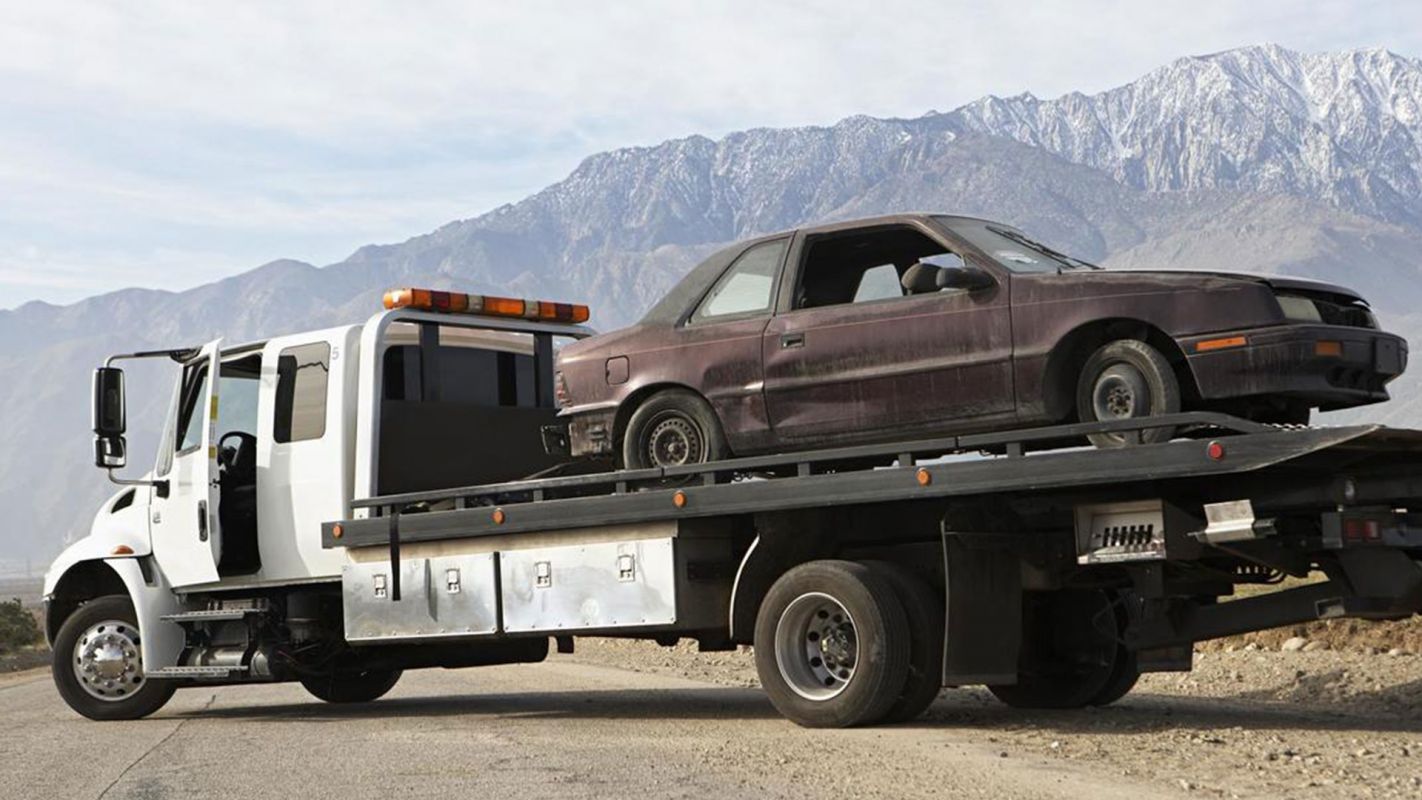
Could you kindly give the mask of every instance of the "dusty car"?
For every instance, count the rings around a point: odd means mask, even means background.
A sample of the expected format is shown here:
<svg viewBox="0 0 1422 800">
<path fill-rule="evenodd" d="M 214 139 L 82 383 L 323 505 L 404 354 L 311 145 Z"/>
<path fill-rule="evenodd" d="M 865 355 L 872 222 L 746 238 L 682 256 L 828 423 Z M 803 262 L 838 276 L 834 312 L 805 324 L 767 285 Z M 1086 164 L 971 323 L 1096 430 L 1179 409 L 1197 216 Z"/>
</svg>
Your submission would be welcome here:
<svg viewBox="0 0 1422 800">
<path fill-rule="evenodd" d="M 1104 270 L 1046 247 L 1007 224 L 961 216 L 908 214 L 811 227 L 741 242 L 709 256 L 632 327 L 570 344 L 559 354 L 555 384 L 573 456 L 615 456 L 626 467 L 669 466 L 765 452 L 990 430 L 1061 421 L 1130 418 L 1190 410 L 1220 410 L 1267 422 L 1304 423 L 1313 409 L 1337 409 L 1386 400 L 1386 384 L 1404 370 L 1408 354 L 1405 339 L 1380 331 L 1367 303 L 1347 288 L 1299 279 L 1231 273 Z M 1091 440 L 1100 447 L 1135 443 L 1123 434 L 1097 433 Z M 1171 429 L 1152 429 L 1146 443 L 1171 438 Z"/>
</svg>

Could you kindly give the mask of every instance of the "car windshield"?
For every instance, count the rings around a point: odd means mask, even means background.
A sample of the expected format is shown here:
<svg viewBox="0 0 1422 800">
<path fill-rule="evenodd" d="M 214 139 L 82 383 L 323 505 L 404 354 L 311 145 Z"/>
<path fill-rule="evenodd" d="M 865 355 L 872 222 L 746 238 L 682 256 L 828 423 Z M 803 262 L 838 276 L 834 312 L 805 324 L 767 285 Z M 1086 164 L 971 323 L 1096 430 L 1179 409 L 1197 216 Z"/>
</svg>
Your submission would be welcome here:
<svg viewBox="0 0 1422 800">
<path fill-rule="evenodd" d="M 1018 272 L 1055 272 L 1078 269 L 1101 269 L 1097 265 L 1059 252 L 1028 237 L 1021 232 L 1008 226 L 983 220 L 941 216 L 934 219 L 952 233 L 974 245 L 1007 269 Z"/>
</svg>

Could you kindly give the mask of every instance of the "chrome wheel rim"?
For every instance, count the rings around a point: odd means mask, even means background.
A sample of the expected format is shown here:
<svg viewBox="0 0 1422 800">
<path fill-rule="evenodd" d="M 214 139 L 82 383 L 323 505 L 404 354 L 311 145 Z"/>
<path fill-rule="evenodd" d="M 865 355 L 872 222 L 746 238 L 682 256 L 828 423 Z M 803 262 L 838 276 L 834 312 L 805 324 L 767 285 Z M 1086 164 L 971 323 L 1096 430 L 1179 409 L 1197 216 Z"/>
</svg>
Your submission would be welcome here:
<svg viewBox="0 0 1422 800">
<path fill-rule="evenodd" d="M 824 701 L 838 696 L 852 681 L 858 658 L 857 630 L 853 619 L 843 605 L 827 594 L 815 592 L 802 595 L 791 602 L 780 617 L 775 636 L 775 654 L 780 673 L 788 686 L 800 696 L 813 701 Z"/>
<path fill-rule="evenodd" d="M 702 462 L 704 458 L 703 438 L 700 430 L 691 420 L 679 415 L 672 415 L 661 420 L 652 427 L 647 439 L 647 451 L 650 464 L 655 467 L 675 466 Z"/>
<path fill-rule="evenodd" d="M 1093 409 L 1096 420 L 1128 419 L 1150 415 L 1150 396 L 1149 387 L 1143 375 L 1133 366 L 1126 364 L 1114 364 L 1102 372 L 1096 380 L 1092 394 Z"/>
<path fill-rule="evenodd" d="M 77 640 L 73 652 L 72 665 L 79 684 L 90 696 L 106 702 L 115 702 L 125 699 L 140 689 L 144 681 L 139 633 L 135 625 L 121 620 L 106 620 L 90 626 Z"/>
</svg>

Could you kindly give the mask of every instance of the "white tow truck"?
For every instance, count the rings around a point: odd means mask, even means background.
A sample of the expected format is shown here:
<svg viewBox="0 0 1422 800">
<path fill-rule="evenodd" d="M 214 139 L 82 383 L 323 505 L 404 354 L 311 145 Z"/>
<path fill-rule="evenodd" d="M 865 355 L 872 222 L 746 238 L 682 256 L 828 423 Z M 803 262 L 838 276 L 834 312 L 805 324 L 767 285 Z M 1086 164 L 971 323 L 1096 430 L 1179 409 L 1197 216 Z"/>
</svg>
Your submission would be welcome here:
<svg viewBox="0 0 1422 800">
<path fill-rule="evenodd" d="M 1398 619 L 1422 610 L 1422 517 L 1422 433 L 1371 426 L 1284 430 L 1217 414 L 1197 413 L 797 453 L 637 471 L 559 463 L 554 358 L 559 341 L 589 336 L 586 306 L 404 288 L 386 294 L 386 309 L 362 323 L 230 347 L 222 343 L 112 356 L 93 378 L 96 460 L 122 488 L 99 509 L 90 534 L 61 553 L 46 577 L 47 631 L 59 693 L 74 710 L 93 719 L 133 719 L 155 712 L 181 687 L 296 680 L 325 702 L 369 702 L 389 691 L 405 669 L 535 662 L 585 636 L 636 637 L 669 644 L 688 637 L 711 651 L 753 643 L 762 684 L 779 711 L 802 725 L 845 726 L 913 719 L 947 686 L 986 684 L 1006 703 L 1026 707 L 1080 707 L 1118 700 L 1145 670 L 1189 670 L 1194 641 L 1332 616 Z M 141 479 L 116 477 L 126 460 L 123 360 L 171 359 L 178 373 L 153 469 Z M 1181 432 L 1175 440 L 1112 451 L 1081 446 L 1090 432 L 1140 433 L 1165 424 Z M 1236 586 L 1321 572 L 1330 580 L 1221 604 Z"/>
</svg>

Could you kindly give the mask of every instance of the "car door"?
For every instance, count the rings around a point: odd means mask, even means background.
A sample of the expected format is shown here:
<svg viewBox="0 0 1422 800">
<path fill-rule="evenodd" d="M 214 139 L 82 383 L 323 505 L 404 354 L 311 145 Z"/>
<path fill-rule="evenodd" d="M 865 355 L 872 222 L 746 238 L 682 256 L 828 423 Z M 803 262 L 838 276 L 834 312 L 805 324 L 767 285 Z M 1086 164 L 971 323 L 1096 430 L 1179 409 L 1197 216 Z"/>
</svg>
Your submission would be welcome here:
<svg viewBox="0 0 1422 800">
<path fill-rule="evenodd" d="M 197 356 L 185 364 L 178 389 L 173 420 L 160 446 L 160 459 L 154 474 L 166 483 L 166 495 L 161 489 L 155 492 L 151 508 L 151 533 L 154 555 L 168 582 L 175 588 L 218 581 L 217 563 L 221 552 L 221 533 L 218 521 L 217 445 L 215 438 L 218 404 L 219 339 L 204 345 Z"/>
<path fill-rule="evenodd" d="M 813 292 L 805 293 L 803 274 L 798 274 L 791 302 L 802 306 L 786 308 L 772 319 L 762 340 L 766 407 L 776 437 L 803 442 L 881 438 L 897 431 L 920 432 L 965 427 L 1015 415 L 1009 287 L 1005 277 L 994 272 L 994 285 L 976 291 L 950 290 L 918 295 L 878 291 L 831 299 L 818 306 Z M 861 285 L 876 276 L 878 285 L 898 289 L 893 279 L 932 245 L 913 236 L 934 240 L 925 231 L 895 231 L 903 242 L 877 249 L 871 243 L 869 261 L 896 257 L 898 263 L 864 264 Z M 798 244 L 799 273 L 815 269 L 812 240 Z"/>
</svg>

